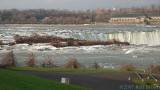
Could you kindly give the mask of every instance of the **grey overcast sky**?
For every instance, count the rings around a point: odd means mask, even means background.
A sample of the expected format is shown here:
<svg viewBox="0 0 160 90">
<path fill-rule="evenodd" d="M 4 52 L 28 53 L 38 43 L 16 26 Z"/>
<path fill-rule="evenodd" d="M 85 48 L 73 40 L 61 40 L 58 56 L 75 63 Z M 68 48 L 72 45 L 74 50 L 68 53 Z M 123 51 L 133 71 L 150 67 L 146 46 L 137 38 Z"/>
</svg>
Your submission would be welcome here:
<svg viewBox="0 0 160 90">
<path fill-rule="evenodd" d="M 37 9 L 41 8 L 42 10 L 42 8 L 47 9 L 67 9 L 76 10 L 87 9 L 104 8 L 115 8 L 124 7 L 141 6 L 147 6 L 152 4 L 156 4 L 160 5 L 160 0 L 0 0 L 0 9 L 14 9 L 12 8 L 17 9 Z"/>
</svg>

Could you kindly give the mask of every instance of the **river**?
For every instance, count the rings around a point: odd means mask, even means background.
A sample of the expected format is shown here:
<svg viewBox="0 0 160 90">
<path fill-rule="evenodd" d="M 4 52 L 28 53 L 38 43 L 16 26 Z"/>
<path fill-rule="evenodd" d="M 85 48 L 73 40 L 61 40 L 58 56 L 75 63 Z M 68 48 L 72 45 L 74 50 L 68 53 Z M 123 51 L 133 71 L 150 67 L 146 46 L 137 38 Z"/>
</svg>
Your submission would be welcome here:
<svg viewBox="0 0 160 90">
<path fill-rule="evenodd" d="M 43 61 L 47 59 L 49 56 L 53 61 L 54 59 L 54 63 L 58 65 L 62 65 L 68 61 L 66 60 L 70 57 L 75 57 L 82 65 L 87 66 L 93 65 L 96 61 L 100 66 L 107 67 L 111 68 L 120 66 L 126 64 L 132 64 L 141 67 L 145 67 L 151 64 L 160 64 L 160 27 L 156 26 L 136 25 L 26 25 L 28 24 L 24 25 L 23 24 L 19 25 L 15 25 L 9 24 L 11 25 L 0 25 L 0 38 L 3 42 L 7 42 L 14 41 L 14 36 L 16 35 L 25 36 L 29 36 L 35 33 L 42 35 L 52 35 L 65 38 L 72 38 L 84 40 L 88 40 L 105 41 L 115 39 L 124 42 L 128 42 L 132 45 L 126 46 L 121 46 L 111 45 L 107 46 L 101 45 L 89 46 L 69 47 L 65 47 L 57 48 L 52 46 L 48 44 L 35 44 L 31 45 L 23 44 L 17 44 L 13 46 L 11 46 L 5 45 L 1 46 L 0 51 L 1 58 L 5 57 L 5 53 L 12 49 L 14 52 L 14 57 L 18 66 L 24 66 L 26 61 L 29 57 L 28 53 L 33 52 L 34 54 L 36 59 L 37 65 L 41 65 Z"/>
</svg>

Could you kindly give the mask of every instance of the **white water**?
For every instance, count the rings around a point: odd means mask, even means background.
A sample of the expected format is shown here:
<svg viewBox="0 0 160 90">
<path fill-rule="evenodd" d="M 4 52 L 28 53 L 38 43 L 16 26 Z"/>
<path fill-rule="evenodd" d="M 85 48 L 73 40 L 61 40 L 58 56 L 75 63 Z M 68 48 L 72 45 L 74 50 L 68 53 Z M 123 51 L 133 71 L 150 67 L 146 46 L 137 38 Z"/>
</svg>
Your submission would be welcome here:
<svg viewBox="0 0 160 90">
<path fill-rule="evenodd" d="M 114 39 L 118 40 L 122 42 L 129 42 L 131 44 L 141 45 L 142 44 L 146 44 L 150 46 L 153 46 L 160 45 L 160 31 L 156 30 L 154 31 L 147 32 L 141 31 L 130 32 L 128 31 L 123 32 L 109 33 L 103 33 L 87 32 L 72 32 L 62 33 L 58 33 L 54 34 L 54 35 L 67 38 L 73 38 L 87 40 L 97 40 L 106 41 Z"/>
<path fill-rule="evenodd" d="M 126 32 L 120 33 L 108 34 L 103 37 L 107 38 L 107 40 L 112 39 L 116 39 L 123 42 L 129 42 L 129 43 L 138 45 L 142 44 L 146 44 L 150 46 L 153 46 L 160 45 L 160 31 L 154 31 L 150 32 Z"/>
<path fill-rule="evenodd" d="M 37 33 L 41 35 L 52 35 L 67 38 L 72 38 L 86 40 L 98 40 L 105 41 L 115 39 L 124 42 L 128 42 L 131 44 L 139 45 L 144 44 L 146 44 L 150 46 L 155 46 L 160 45 L 160 28 L 158 27 L 137 26 L 136 25 L 132 26 L 95 26 L 91 27 L 83 26 L 45 26 L 25 26 L 27 27 L 21 26 L 17 27 L 19 26 L 9 25 L 11 26 L 1 26 L 0 29 L 0 39 L 2 39 L 10 41 L 9 39 L 14 39 L 10 37 L 12 37 L 17 34 L 24 36 L 25 35 L 30 35 L 34 33 Z"/>
<path fill-rule="evenodd" d="M 95 46 L 70 47 L 56 48 L 47 44 L 35 44 L 31 45 L 25 44 L 18 44 L 14 46 L 7 46 L 0 47 L 0 59 L 4 57 L 6 52 L 8 52 L 8 50 L 13 49 L 17 65 L 24 66 L 29 57 L 28 54 L 29 52 L 33 52 L 35 55 L 37 61 L 36 61 L 39 65 L 49 56 L 51 56 L 56 64 L 64 64 L 69 57 L 74 57 L 78 59 L 81 64 L 93 64 L 96 60 L 96 62 L 105 64 L 105 63 L 122 65 L 120 64 L 132 64 L 140 66 L 143 66 L 153 64 L 159 64 L 160 62 L 160 54 L 159 56 L 160 50 L 160 28 L 158 27 L 135 26 L 96 26 L 92 27 L 84 26 L 41 26 L 23 26 L 25 25 L 19 26 L 13 26 L 15 25 L 5 26 L 1 25 L 0 28 L 0 40 L 12 41 L 13 40 L 13 36 L 17 34 L 24 36 L 28 36 L 32 34 L 33 33 L 37 33 L 41 35 L 53 35 L 67 38 L 71 38 L 89 40 L 100 40 L 105 41 L 113 39 L 116 39 L 120 41 L 132 43 L 137 45 L 123 46 L 115 46 L 117 45 L 105 46 L 101 45 Z M 141 45 L 143 44 L 148 44 L 146 45 Z"/>
</svg>

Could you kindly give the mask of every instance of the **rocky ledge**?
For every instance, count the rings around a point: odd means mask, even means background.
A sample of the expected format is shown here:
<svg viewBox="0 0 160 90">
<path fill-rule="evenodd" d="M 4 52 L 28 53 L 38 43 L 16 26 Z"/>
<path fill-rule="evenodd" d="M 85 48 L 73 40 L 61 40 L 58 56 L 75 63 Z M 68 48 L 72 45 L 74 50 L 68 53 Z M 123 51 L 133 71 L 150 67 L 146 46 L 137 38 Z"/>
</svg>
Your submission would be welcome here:
<svg viewBox="0 0 160 90">
<path fill-rule="evenodd" d="M 56 47 L 60 47 L 75 46 L 83 46 L 98 45 L 110 45 L 114 44 L 119 45 L 131 45 L 127 42 L 122 42 L 114 39 L 107 41 L 95 41 L 85 40 L 81 40 L 70 38 L 64 38 L 53 36 L 42 36 L 35 34 L 37 35 L 25 36 L 21 36 L 17 35 L 14 37 L 15 41 L 15 44 L 21 44 L 26 43 L 31 45 L 35 43 L 49 43 L 54 46 Z"/>
</svg>

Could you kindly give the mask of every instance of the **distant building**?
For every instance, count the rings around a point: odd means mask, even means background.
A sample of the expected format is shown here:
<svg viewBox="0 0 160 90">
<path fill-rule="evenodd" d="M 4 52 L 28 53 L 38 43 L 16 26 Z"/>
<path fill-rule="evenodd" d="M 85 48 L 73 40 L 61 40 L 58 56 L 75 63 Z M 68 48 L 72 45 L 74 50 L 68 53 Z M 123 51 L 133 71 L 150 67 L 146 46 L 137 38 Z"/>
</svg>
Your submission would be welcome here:
<svg viewBox="0 0 160 90">
<path fill-rule="evenodd" d="M 152 17 L 149 19 L 148 20 L 149 24 L 154 25 L 160 25 L 160 16 L 156 16 L 158 17 Z"/>
<path fill-rule="evenodd" d="M 156 16 L 158 17 L 114 17 L 109 20 L 109 23 L 114 24 L 145 24 L 156 25 L 160 25 L 160 16 Z"/>
<path fill-rule="evenodd" d="M 115 17 L 113 18 L 112 18 L 108 21 L 112 24 L 144 24 L 145 17 Z"/>
</svg>

